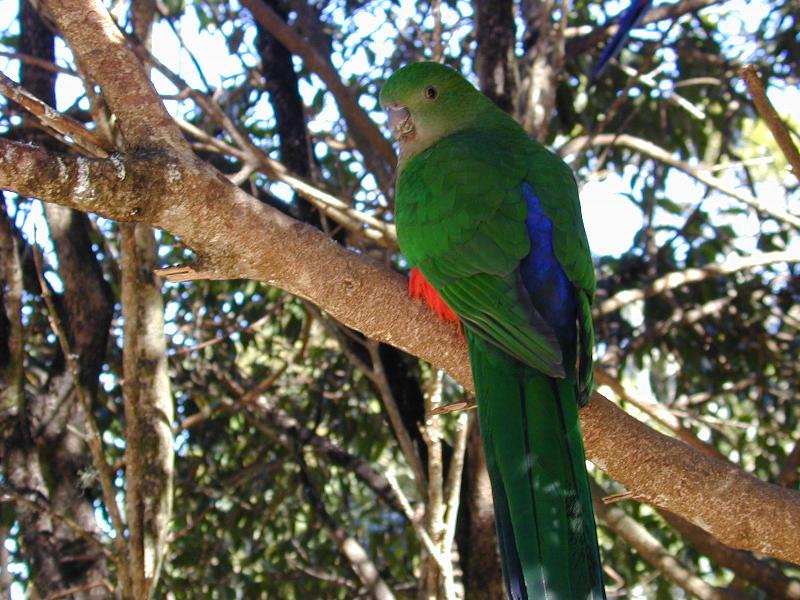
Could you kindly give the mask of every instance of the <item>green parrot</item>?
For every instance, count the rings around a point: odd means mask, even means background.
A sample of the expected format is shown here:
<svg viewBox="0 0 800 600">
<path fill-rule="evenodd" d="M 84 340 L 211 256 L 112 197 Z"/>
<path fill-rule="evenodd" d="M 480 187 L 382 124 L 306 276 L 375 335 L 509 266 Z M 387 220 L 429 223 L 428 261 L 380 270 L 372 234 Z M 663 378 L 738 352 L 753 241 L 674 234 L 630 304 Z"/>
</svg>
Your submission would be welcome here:
<svg viewBox="0 0 800 600">
<path fill-rule="evenodd" d="M 384 85 L 379 97 L 399 146 L 395 217 L 400 248 L 412 270 L 411 293 L 424 298 L 443 316 L 459 319 L 467 339 L 477 399 L 480 428 L 492 485 L 499 547 L 507 595 L 513 599 L 604 599 L 603 578 L 577 408 L 587 402 L 593 386 L 592 359 L 594 336 L 590 310 L 596 284 L 575 181 L 571 172 L 562 160 L 526 135 L 521 127 L 453 69 L 436 63 L 415 63 L 396 71 Z"/>
</svg>

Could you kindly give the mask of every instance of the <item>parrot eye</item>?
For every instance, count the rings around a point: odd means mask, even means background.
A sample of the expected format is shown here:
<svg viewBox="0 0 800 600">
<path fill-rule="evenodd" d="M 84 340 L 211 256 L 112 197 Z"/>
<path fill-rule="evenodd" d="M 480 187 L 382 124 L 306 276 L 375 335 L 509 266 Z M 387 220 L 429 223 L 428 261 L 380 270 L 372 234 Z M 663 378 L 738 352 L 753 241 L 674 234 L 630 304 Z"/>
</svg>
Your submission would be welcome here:
<svg viewBox="0 0 800 600">
<path fill-rule="evenodd" d="M 438 90 L 433 86 L 427 86 L 424 91 L 424 94 L 427 99 L 431 100 L 435 100 L 438 96 Z"/>
</svg>

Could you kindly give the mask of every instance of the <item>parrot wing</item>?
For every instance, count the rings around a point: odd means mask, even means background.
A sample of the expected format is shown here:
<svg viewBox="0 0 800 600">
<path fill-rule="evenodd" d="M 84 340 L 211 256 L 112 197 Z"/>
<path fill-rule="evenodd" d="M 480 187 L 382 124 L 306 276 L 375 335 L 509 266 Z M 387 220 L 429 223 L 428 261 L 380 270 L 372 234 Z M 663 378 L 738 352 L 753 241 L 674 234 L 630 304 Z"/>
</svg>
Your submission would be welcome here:
<svg viewBox="0 0 800 600">
<path fill-rule="evenodd" d="M 526 150 L 527 137 L 508 139 L 507 132 L 498 130 L 469 129 L 445 138 L 413 158 L 399 176 L 397 221 L 400 245 L 409 264 L 420 269 L 446 302 L 474 332 L 521 361 L 551 376 L 563 377 L 565 373 L 560 346 L 555 332 L 535 309 L 522 282 L 518 269 L 520 262 L 531 250 L 525 222 L 527 209 L 520 187 L 530 164 L 530 152 Z M 428 235 L 432 223 L 438 224 L 439 236 Z"/>
<path fill-rule="evenodd" d="M 555 256 L 569 279 L 578 291 L 576 295 L 579 344 L 578 371 L 579 403 L 584 405 L 592 391 L 593 383 L 592 356 L 594 345 L 594 331 L 590 306 L 594 300 L 596 283 L 591 255 L 581 213 L 577 184 L 569 167 L 557 156 L 536 142 L 531 141 L 532 157 L 526 179 L 536 192 L 544 213 L 552 223 L 552 243 Z"/>
</svg>

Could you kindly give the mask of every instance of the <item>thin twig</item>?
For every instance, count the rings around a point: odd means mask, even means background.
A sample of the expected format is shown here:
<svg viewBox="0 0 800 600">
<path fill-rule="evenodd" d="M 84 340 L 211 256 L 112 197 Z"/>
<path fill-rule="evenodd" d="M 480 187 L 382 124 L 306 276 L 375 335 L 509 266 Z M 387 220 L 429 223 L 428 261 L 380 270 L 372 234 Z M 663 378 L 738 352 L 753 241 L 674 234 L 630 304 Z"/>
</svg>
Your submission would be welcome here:
<svg viewBox="0 0 800 600">
<path fill-rule="evenodd" d="M 692 573 L 682 564 L 654 537 L 640 524 L 621 509 L 603 501 L 606 498 L 614 498 L 617 494 L 609 496 L 606 491 L 594 481 L 590 479 L 594 508 L 596 513 L 606 524 L 611 529 L 644 559 L 655 567 L 674 583 L 687 591 L 694 597 L 704 600 L 718 600 L 738 597 L 736 594 L 711 586 Z"/>
<path fill-rule="evenodd" d="M 80 369 L 76 355 L 72 353 L 67 336 L 59 317 L 48 285 L 43 275 L 41 254 L 39 248 L 35 246 L 33 253 L 34 263 L 43 298 L 47 307 L 50 324 L 59 342 L 63 354 L 70 370 L 77 395 L 84 413 L 84 417 L 89 430 L 87 441 L 92 455 L 94 467 L 98 470 L 104 502 L 108 511 L 115 534 L 113 559 L 120 573 L 120 578 L 123 582 L 123 589 L 129 589 L 127 583 L 129 579 L 127 550 L 124 536 L 125 527 L 116 499 L 116 489 L 113 482 L 113 476 L 104 455 L 102 437 L 94 417 L 89 393 L 80 381 Z"/>
<path fill-rule="evenodd" d="M 113 148 L 98 136 L 73 119 L 62 114 L 39 99 L 4 74 L 0 72 L 0 93 L 23 107 L 38 118 L 43 124 L 65 137 L 72 139 L 76 145 L 83 149 L 93 156 L 105 158 L 113 152 Z"/>
<path fill-rule="evenodd" d="M 800 180 L 800 152 L 791 138 L 785 125 L 773 107 L 767 96 L 762 82 L 758 75 L 755 66 L 751 64 L 742 68 L 740 74 L 746 83 L 756 109 L 769 128 L 775 140 L 792 168 L 796 177 Z"/>
<path fill-rule="evenodd" d="M 762 202 L 748 192 L 738 190 L 710 174 L 713 167 L 704 165 L 694 166 L 676 158 L 669 152 L 649 141 L 627 134 L 616 135 L 612 134 L 597 135 L 590 145 L 608 145 L 625 146 L 667 165 L 676 168 L 692 177 L 698 181 L 776 219 L 800 229 L 800 217 L 777 208 L 773 208 Z M 559 154 L 563 156 L 570 154 L 577 148 L 581 148 L 586 142 L 586 136 L 580 136 L 571 140 L 559 149 Z"/>
<path fill-rule="evenodd" d="M 106 545 L 93 534 L 71 518 L 53 509 L 52 507 L 41 502 L 27 497 L 22 493 L 13 489 L 7 485 L 0 484 L 0 503 L 7 502 L 6 497 L 10 501 L 25 505 L 27 507 L 39 512 L 44 513 L 61 523 L 102 552 L 105 557 L 113 560 L 113 556 L 109 551 Z"/>
<path fill-rule="evenodd" d="M 113 595 L 114 590 L 109 581 L 104 578 L 98 581 L 87 584 L 88 585 L 71 587 L 46 596 L 44 600 L 58 600 L 75 595 L 81 596 L 81 593 L 100 587 L 105 588 L 109 595 Z"/>
<path fill-rule="evenodd" d="M 379 351 L 380 343 L 368 338 L 366 345 L 372 364 L 372 369 L 365 372 L 378 389 L 385 409 L 398 440 L 399 445 L 412 471 L 422 498 L 427 496 L 425 472 L 419 455 L 404 424 L 392 390 L 387 378 Z"/>
<path fill-rule="evenodd" d="M 689 113 L 695 119 L 702 120 L 706 119 L 706 115 L 703 111 L 674 91 L 662 89 L 654 76 L 661 70 L 667 70 L 663 64 L 658 66 L 655 70 L 649 73 L 641 73 L 626 65 L 620 64 L 619 67 L 624 73 L 630 77 L 639 76 L 639 81 L 651 88 L 660 91 L 663 98 Z"/>
<path fill-rule="evenodd" d="M 23 53 L 4 51 L 0 50 L 0 55 L 14 60 L 18 60 L 23 63 L 32 65 L 44 70 L 56 73 L 68 75 L 79 78 L 81 76 L 73 70 L 56 64 L 50 61 L 31 55 Z"/>
<path fill-rule="evenodd" d="M 400 487 L 393 473 L 387 470 L 385 476 L 391 487 L 399 499 L 405 515 L 411 523 L 418 537 L 425 548 L 433 558 L 440 569 L 445 570 L 447 559 L 443 557 L 433 541 L 415 516 L 414 511 L 407 498 Z"/>
<path fill-rule="evenodd" d="M 746 269 L 782 262 L 793 263 L 800 262 L 800 250 L 791 250 L 762 253 L 747 257 L 734 256 L 722 262 L 701 268 L 692 268 L 682 271 L 669 273 L 653 281 L 647 288 L 623 290 L 600 304 L 595 311 L 595 317 L 603 316 L 615 311 L 632 302 L 645 299 L 686 284 L 695 283 L 712 277 L 729 274 Z"/>
</svg>

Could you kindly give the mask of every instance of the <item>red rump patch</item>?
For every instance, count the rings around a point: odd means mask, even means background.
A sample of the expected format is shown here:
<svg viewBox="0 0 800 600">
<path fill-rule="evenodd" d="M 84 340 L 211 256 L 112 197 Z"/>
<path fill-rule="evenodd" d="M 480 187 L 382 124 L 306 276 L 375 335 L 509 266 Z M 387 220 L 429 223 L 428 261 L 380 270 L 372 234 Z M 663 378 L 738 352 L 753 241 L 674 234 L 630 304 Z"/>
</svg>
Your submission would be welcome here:
<svg viewBox="0 0 800 600">
<path fill-rule="evenodd" d="M 441 318 L 445 320 L 460 323 L 458 317 L 440 296 L 434 288 L 417 268 L 413 268 L 410 273 L 409 286 L 409 293 L 411 297 L 421 299 L 432 308 L 435 313 Z"/>
</svg>

